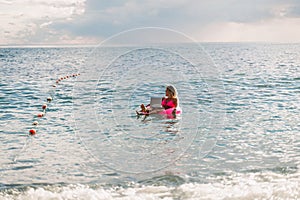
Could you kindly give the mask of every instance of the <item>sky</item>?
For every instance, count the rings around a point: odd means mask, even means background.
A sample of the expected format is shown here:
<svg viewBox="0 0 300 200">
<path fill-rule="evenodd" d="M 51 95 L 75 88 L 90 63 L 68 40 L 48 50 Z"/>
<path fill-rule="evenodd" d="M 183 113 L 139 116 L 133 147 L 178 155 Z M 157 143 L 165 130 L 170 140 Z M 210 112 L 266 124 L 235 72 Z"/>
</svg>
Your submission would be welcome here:
<svg viewBox="0 0 300 200">
<path fill-rule="evenodd" d="M 82 44 L 96 44 L 123 31 L 146 27 L 157 27 L 177 31 L 185 34 L 196 41 L 203 42 L 288 42 L 300 43 L 300 0 L 0 0 L 0 45 L 43 45 Z"/>
</svg>

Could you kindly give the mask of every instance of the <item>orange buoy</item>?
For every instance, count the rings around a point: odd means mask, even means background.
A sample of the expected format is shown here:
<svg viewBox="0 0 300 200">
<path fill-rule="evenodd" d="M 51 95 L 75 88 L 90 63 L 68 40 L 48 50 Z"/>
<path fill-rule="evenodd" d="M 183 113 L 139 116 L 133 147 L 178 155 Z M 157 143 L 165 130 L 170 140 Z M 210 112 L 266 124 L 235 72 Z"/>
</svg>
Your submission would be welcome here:
<svg viewBox="0 0 300 200">
<path fill-rule="evenodd" d="M 52 101 L 52 97 L 47 97 L 47 101 L 50 102 Z"/>
<path fill-rule="evenodd" d="M 47 105 L 45 104 L 44 105 L 43 103 L 42 108 L 44 111 L 47 107 Z"/>
<path fill-rule="evenodd" d="M 39 113 L 38 112 L 37 117 L 43 117 L 44 115 L 44 113 Z"/>
<path fill-rule="evenodd" d="M 30 135 L 35 135 L 36 134 L 36 130 L 34 129 L 30 129 L 29 131 Z"/>
</svg>

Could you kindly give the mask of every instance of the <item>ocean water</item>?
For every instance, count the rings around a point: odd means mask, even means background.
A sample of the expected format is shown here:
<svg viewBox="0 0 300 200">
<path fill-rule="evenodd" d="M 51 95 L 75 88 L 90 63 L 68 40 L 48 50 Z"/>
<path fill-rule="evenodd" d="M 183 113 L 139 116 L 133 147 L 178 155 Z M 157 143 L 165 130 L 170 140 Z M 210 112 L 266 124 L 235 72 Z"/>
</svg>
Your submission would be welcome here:
<svg viewBox="0 0 300 200">
<path fill-rule="evenodd" d="M 300 169 L 300 44 L 239 43 L 206 43 L 192 44 L 100 47 L 64 47 L 0 48 L 0 199 L 261 199 L 300 199 Z M 141 103 L 147 104 L 151 96 L 163 96 L 167 84 L 176 85 L 183 114 L 175 118 L 158 115 L 154 115 L 137 117 L 135 113 Z M 45 102 L 48 106 L 44 117 L 38 119 L 37 114 L 42 111 L 41 107 Z M 38 132 L 33 136 L 28 135 L 32 127 Z M 39 126 L 31 125 L 33 121 L 39 121 Z M 47 103 L 49 95 L 54 99 Z M 62 76 L 66 78 L 57 83 Z"/>
</svg>

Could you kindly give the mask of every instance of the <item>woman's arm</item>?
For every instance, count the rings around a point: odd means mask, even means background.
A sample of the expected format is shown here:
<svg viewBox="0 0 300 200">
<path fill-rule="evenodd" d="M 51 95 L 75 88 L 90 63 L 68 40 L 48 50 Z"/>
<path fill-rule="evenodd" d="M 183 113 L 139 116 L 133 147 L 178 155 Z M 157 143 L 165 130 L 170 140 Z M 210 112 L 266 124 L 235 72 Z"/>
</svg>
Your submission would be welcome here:
<svg viewBox="0 0 300 200">
<path fill-rule="evenodd" d="M 178 102 L 176 97 L 175 99 L 174 97 L 173 102 L 175 106 L 176 109 L 178 104 L 177 102 Z"/>
<path fill-rule="evenodd" d="M 167 97 L 162 97 L 161 106 L 165 109 L 166 109 L 165 106 L 165 104 L 163 103 L 166 98 Z"/>
</svg>

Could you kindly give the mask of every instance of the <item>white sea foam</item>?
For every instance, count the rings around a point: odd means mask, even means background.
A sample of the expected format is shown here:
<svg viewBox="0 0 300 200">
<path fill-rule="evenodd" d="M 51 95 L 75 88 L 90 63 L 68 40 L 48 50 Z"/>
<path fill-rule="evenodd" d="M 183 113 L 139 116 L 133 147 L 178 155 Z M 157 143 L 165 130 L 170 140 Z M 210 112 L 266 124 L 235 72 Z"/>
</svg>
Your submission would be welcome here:
<svg viewBox="0 0 300 200">
<path fill-rule="evenodd" d="M 49 187 L 30 188 L 25 191 L 16 191 L 15 189 L 3 191 L 0 194 L 0 199 L 7 200 L 11 199 L 24 200 L 37 200 L 60 199 L 113 199 L 122 200 L 155 199 L 165 199 L 163 200 L 173 199 L 226 199 L 300 199 L 300 193 L 299 187 L 300 181 L 300 174 L 298 173 L 286 175 L 273 173 L 250 173 L 246 174 L 236 174 L 238 175 L 215 178 L 207 183 L 187 183 L 176 187 L 174 186 L 151 186 L 139 185 L 137 184 L 130 187 L 113 187 L 107 188 L 84 185 L 53 186 Z"/>
</svg>

